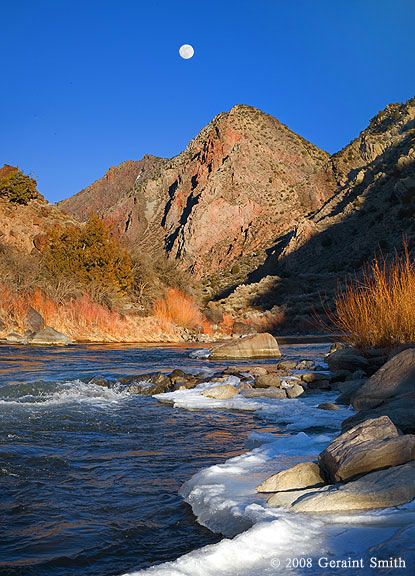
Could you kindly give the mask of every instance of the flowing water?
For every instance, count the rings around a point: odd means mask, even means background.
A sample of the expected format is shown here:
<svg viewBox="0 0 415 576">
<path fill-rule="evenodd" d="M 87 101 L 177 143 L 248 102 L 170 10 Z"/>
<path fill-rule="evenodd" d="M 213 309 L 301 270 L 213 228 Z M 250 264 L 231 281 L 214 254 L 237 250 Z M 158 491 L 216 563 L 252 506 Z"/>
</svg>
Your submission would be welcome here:
<svg viewBox="0 0 415 576">
<path fill-rule="evenodd" d="M 222 366 L 205 360 L 189 358 L 189 349 L 177 347 L 75 346 L 68 348 L 44 348 L 0 346 L 0 574 L 10 576 L 109 576 L 171 560 L 191 550 L 220 541 L 219 537 L 197 523 L 190 508 L 178 494 L 181 485 L 201 469 L 224 461 L 245 451 L 247 437 L 254 432 L 275 432 L 275 427 L 254 413 L 210 410 L 184 411 L 161 404 L 152 398 L 128 394 L 120 388 L 108 389 L 85 383 L 92 376 L 117 377 L 161 370 L 170 371 L 177 367 L 196 372 L 205 367 Z M 285 353 L 294 357 L 317 354 L 322 346 L 285 346 Z"/>
<path fill-rule="evenodd" d="M 162 395 L 162 400 L 170 400 L 175 406 L 160 403 L 154 398 L 128 394 L 119 384 L 107 389 L 87 382 L 94 375 L 113 379 L 124 376 L 180 368 L 193 373 L 211 373 L 224 365 L 189 357 L 189 347 L 77 346 L 63 348 L 0 347 L 0 575 L 9 576 L 113 576 L 147 574 L 148 567 L 152 576 L 283 576 L 393 574 L 397 570 L 372 570 L 368 564 L 371 556 L 404 558 L 410 574 L 415 571 L 415 502 L 397 508 L 363 513 L 307 517 L 269 506 L 254 488 L 271 474 L 305 460 L 313 460 L 339 431 L 341 423 L 350 413 L 347 407 L 334 411 L 318 410 L 318 403 L 334 400 L 335 394 L 321 392 L 291 400 L 247 399 L 240 396 L 224 401 L 211 400 L 200 394 L 206 383 L 195 389 Z M 284 356 L 295 358 L 318 357 L 328 350 L 328 345 L 282 345 Z M 319 558 L 365 560 L 365 568 L 330 571 L 318 564 Z"/>
</svg>

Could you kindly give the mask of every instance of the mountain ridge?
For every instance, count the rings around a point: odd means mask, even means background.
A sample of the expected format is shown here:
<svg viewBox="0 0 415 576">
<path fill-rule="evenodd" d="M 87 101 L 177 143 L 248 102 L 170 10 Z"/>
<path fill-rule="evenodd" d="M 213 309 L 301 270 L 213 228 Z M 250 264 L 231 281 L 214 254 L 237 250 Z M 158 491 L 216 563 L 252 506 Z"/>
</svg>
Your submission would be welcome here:
<svg viewBox="0 0 415 576">
<path fill-rule="evenodd" d="M 290 130 L 275 118 L 250 106 L 236 105 L 228 112 L 220 113 L 191 140 L 183 152 L 173 158 L 160 161 L 157 174 L 144 172 L 131 189 L 127 190 L 109 210 L 110 217 L 115 217 L 118 232 L 134 245 L 146 249 L 164 249 L 171 258 L 183 261 L 184 265 L 201 278 L 232 264 L 249 251 L 265 248 L 275 236 L 282 233 L 294 224 L 298 218 L 319 207 L 329 194 L 331 177 L 328 161 L 329 155 Z M 71 198 L 60 203 L 60 208 L 76 216 L 85 217 L 75 201 Z M 101 189 L 102 178 L 94 184 Z M 126 205 L 133 209 L 127 216 Z M 285 170 L 290 163 L 291 169 Z M 79 199 L 79 194 L 72 198 Z"/>
<path fill-rule="evenodd" d="M 296 134 L 281 122 L 253 107 L 238 104 L 228 112 L 221 112 L 191 140 L 183 152 L 170 159 L 158 159 L 152 167 L 141 171 L 131 188 L 123 191 L 107 213 L 133 249 L 156 253 L 162 251 L 192 273 L 202 286 L 205 299 L 217 300 L 223 309 L 240 318 L 265 310 L 284 311 L 287 323 L 297 327 L 310 313 L 313 304 L 319 311 L 322 286 L 331 302 L 341 277 L 355 273 L 380 250 L 388 254 L 400 249 L 404 234 L 412 247 L 413 217 L 415 213 L 415 97 L 404 103 L 388 105 L 371 119 L 367 127 L 343 149 L 331 155 Z M 78 207 L 69 199 L 59 206 L 76 217 Z"/>
</svg>

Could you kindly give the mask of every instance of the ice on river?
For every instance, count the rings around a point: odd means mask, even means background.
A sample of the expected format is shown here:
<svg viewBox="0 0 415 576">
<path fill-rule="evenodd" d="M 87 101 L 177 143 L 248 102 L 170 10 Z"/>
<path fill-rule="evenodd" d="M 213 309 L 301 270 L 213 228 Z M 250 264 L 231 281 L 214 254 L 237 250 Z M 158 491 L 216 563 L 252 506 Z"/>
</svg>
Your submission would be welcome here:
<svg viewBox="0 0 415 576">
<path fill-rule="evenodd" d="M 336 570 L 335 574 L 373 574 L 374 570 L 370 566 L 370 557 L 388 558 L 401 552 L 401 557 L 409 564 L 415 560 L 413 544 L 406 547 L 398 547 L 401 538 L 411 544 L 415 535 L 415 505 L 411 504 L 395 509 L 346 515 L 306 516 L 267 506 L 265 500 L 255 492 L 255 486 L 268 475 L 302 460 L 313 460 L 330 439 L 326 434 L 310 435 L 301 432 L 295 435 L 278 437 L 247 453 L 201 471 L 192 477 L 182 488 L 181 492 L 186 501 L 190 504 L 199 522 L 213 531 L 220 532 L 226 536 L 221 542 L 196 550 L 177 559 L 146 570 L 131 572 L 128 576 L 144 575 L 163 576 L 256 576 L 283 574 L 309 575 L 314 574 L 332 574 L 325 564 L 334 559 L 362 559 L 363 568 L 351 568 Z M 394 541 L 396 553 L 392 551 Z"/>
<path fill-rule="evenodd" d="M 407 542 L 413 542 L 414 535 L 415 503 L 393 509 L 345 515 L 304 515 L 268 506 L 265 497 L 256 493 L 255 487 L 268 476 L 304 460 L 314 460 L 340 429 L 341 423 L 350 413 L 347 407 L 337 411 L 325 411 L 317 408 L 319 403 L 334 400 L 331 393 L 321 393 L 294 399 L 256 399 L 252 401 L 239 396 L 223 401 L 209 399 L 201 395 L 202 390 L 219 383 L 205 383 L 195 388 L 156 396 L 159 400 L 171 402 L 176 407 L 191 409 L 225 409 L 254 410 L 261 418 L 271 421 L 274 427 L 281 425 L 281 434 L 253 433 L 248 439 L 248 444 L 256 447 L 244 454 L 198 472 L 181 489 L 181 495 L 190 505 L 200 524 L 225 536 L 221 542 L 201 548 L 172 561 L 127 575 L 176 576 L 257 576 L 291 574 L 303 575 L 332 573 L 327 563 L 332 559 L 361 560 L 363 567 L 336 569 L 334 573 L 350 576 L 376 573 L 370 565 L 370 557 L 388 558 L 392 555 L 393 541 L 397 545 L 402 538 Z M 401 555 L 409 563 L 415 560 L 414 546 L 406 546 Z M 221 384 L 239 385 L 238 379 L 231 377 Z"/>
</svg>

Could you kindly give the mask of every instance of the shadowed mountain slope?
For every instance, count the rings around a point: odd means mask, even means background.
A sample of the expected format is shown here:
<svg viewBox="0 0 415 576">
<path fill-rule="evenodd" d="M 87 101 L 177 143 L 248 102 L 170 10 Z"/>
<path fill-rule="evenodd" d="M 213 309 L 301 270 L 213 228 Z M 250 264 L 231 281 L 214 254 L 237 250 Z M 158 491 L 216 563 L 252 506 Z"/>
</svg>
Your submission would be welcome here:
<svg viewBox="0 0 415 576">
<path fill-rule="evenodd" d="M 405 239 L 412 251 L 415 245 L 415 98 L 403 104 L 389 105 L 372 120 L 367 128 L 350 144 L 330 159 L 337 182 L 335 193 L 322 207 L 313 214 L 300 220 L 294 228 L 267 250 L 261 265 L 244 279 L 244 285 L 223 293 L 222 305 L 228 312 L 270 309 L 285 313 L 286 328 L 310 324 L 310 314 L 323 312 L 321 301 L 330 307 L 334 295 L 347 275 L 358 275 L 360 269 L 376 255 L 382 255 L 386 258 L 400 252 Z"/>
</svg>

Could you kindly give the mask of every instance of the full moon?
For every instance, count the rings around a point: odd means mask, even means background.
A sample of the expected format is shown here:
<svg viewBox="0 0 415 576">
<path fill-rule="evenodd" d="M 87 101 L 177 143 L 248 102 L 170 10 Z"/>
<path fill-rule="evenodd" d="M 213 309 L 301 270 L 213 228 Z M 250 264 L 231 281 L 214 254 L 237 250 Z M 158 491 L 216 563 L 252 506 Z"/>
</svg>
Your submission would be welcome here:
<svg viewBox="0 0 415 576">
<path fill-rule="evenodd" d="M 194 49 L 191 45 L 187 44 L 183 44 L 179 49 L 179 52 L 180 56 L 184 59 L 189 59 L 193 57 L 194 53 Z"/>
</svg>

